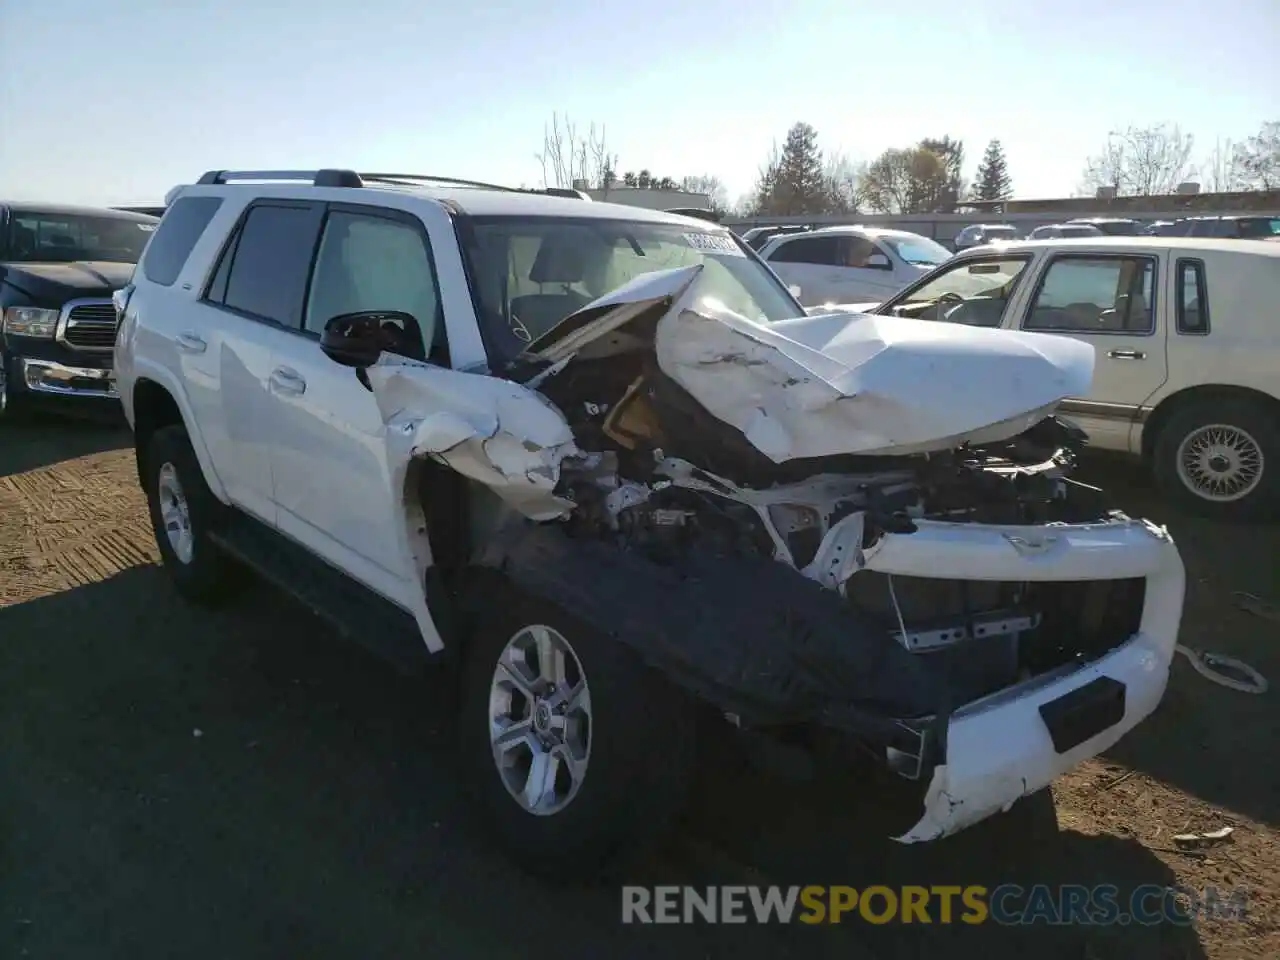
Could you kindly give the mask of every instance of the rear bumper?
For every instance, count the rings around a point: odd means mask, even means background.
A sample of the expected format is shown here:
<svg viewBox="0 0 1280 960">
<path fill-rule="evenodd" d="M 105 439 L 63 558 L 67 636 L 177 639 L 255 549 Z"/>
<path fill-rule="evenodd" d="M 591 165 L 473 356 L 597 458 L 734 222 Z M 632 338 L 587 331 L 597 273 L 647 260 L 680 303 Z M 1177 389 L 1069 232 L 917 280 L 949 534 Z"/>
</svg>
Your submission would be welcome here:
<svg viewBox="0 0 1280 960">
<path fill-rule="evenodd" d="M 1030 527 L 1000 527 L 922 522 L 915 534 L 887 535 L 867 552 L 866 568 L 894 574 L 962 579 L 1045 581 L 1144 578 L 1146 587 L 1140 627 L 1128 641 L 1090 663 L 1069 665 L 958 708 L 947 721 L 944 756 L 933 769 L 920 821 L 898 839 L 903 842 L 928 841 L 952 834 L 1010 807 L 1018 798 L 1044 788 L 1057 776 L 1109 748 L 1156 709 L 1164 693 L 1180 625 L 1186 576 L 1178 550 L 1166 531 L 1147 522 L 1124 518 L 1097 524 Z"/>
</svg>

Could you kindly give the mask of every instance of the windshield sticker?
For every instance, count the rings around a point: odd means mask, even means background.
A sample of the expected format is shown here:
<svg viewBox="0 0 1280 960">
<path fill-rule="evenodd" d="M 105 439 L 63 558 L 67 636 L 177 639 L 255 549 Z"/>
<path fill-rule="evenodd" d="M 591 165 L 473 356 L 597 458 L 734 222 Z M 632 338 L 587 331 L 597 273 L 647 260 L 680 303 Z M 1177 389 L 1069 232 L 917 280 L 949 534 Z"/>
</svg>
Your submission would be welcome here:
<svg viewBox="0 0 1280 960">
<path fill-rule="evenodd" d="M 682 235 L 691 247 L 704 253 L 744 257 L 745 255 L 735 242 L 728 235 L 704 233 L 686 233 Z"/>
</svg>

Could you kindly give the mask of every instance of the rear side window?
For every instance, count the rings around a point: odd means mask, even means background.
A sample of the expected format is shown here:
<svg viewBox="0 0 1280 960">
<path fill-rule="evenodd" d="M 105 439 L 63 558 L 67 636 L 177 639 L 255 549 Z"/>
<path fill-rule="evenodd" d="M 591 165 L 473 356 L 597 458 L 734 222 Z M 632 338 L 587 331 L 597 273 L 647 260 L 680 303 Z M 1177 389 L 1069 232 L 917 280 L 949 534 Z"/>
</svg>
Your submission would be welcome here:
<svg viewBox="0 0 1280 960">
<path fill-rule="evenodd" d="M 246 314 L 288 327 L 299 328 L 311 263 L 322 217 L 322 207 L 310 204 L 259 204 L 251 207 L 238 232 L 224 253 L 208 295 L 209 299 Z"/>
<path fill-rule="evenodd" d="M 830 236 L 798 239 L 789 241 L 779 246 L 769 258 L 773 262 L 803 263 L 834 266 L 840 263 L 838 237 Z"/>
<path fill-rule="evenodd" d="M 1203 261 L 1196 259 L 1179 259 L 1176 266 L 1177 286 L 1176 319 L 1178 333 L 1183 334 L 1203 335 L 1209 333 L 1209 315 L 1205 269 Z"/>
<path fill-rule="evenodd" d="M 196 243 L 221 205 L 223 200 L 218 197 L 197 196 L 180 198 L 168 209 L 146 250 L 142 270 L 147 280 L 162 286 L 171 286 L 179 275 Z"/>
<path fill-rule="evenodd" d="M 1240 238 L 1269 238 L 1273 236 L 1280 236 L 1280 218 L 1243 218 L 1238 221 L 1238 229 Z"/>
</svg>

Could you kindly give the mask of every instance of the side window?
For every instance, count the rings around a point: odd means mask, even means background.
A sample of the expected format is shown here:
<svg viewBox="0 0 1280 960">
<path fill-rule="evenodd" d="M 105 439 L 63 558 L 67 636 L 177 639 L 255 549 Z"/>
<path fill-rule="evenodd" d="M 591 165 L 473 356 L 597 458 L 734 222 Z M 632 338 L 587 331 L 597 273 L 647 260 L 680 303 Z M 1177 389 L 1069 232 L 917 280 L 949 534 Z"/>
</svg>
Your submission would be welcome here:
<svg viewBox="0 0 1280 960">
<path fill-rule="evenodd" d="M 304 298 L 322 212 L 318 205 L 263 203 L 250 208 L 236 238 L 223 254 L 206 299 L 221 303 L 227 307 L 285 327 L 297 328 L 300 324 Z"/>
<path fill-rule="evenodd" d="M 875 243 L 868 238 L 857 236 L 847 236 L 839 238 L 839 255 L 841 264 L 852 268 L 891 269 L 891 261 L 883 251 L 879 249 Z M 885 259 L 885 263 L 878 266 L 874 266 L 868 263 L 868 259 L 877 252 Z"/>
<path fill-rule="evenodd" d="M 209 196 L 180 197 L 170 208 L 151 239 L 144 255 L 142 271 L 147 280 L 162 286 L 171 286 L 176 280 L 196 243 L 223 202 L 221 198 Z"/>
<path fill-rule="evenodd" d="M 791 240 L 781 245 L 769 259 L 773 262 L 803 263 L 827 266 L 840 265 L 837 237 L 812 237 Z"/>
<path fill-rule="evenodd" d="M 406 331 L 423 346 L 421 356 L 426 356 L 427 348 L 435 343 L 438 330 L 442 338 L 441 300 L 428 242 L 420 227 L 397 218 L 345 211 L 332 211 L 325 221 L 303 323 L 304 330 L 319 335 L 328 321 L 341 314 L 377 310 L 406 312 L 415 318 L 417 330 Z"/>
<path fill-rule="evenodd" d="M 1222 235 L 1221 228 L 1221 221 L 1215 220 L 1198 220 L 1191 223 L 1190 229 L 1186 235 L 1193 237 L 1216 237 Z"/>
<path fill-rule="evenodd" d="M 1152 332 L 1155 282 L 1155 261 L 1148 258 L 1107 257 L 1056 257 L 1048 267 L 1024 324 L 1024 329 L 1081 333 L 1118 333 L 1145 334 Z"/>
<path fill-rule="evenodd" d="M 1204 261 L 1192 259 L 1179 259 L 1176 266 L 1177 288 L 1176 319 L 1177 329 L 1180 334 L 1203 335 L 1209 333 L 1209 314 Z"/>
</svg>

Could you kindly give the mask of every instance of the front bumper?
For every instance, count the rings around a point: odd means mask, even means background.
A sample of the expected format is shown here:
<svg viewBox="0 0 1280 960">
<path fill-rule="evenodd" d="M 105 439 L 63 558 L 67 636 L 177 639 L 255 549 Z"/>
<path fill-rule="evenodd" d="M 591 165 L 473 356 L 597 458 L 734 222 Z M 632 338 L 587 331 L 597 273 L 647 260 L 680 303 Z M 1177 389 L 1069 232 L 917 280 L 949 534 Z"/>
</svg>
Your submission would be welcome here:
<svg viewBox="0 0 1280 960">
<path fill-rule="evenodd" d="M 66 397 L 98 399 L 119 401 L 113 369 L 109 368 L 74 366 L 51 360 L 20 357 L 13 362 L 17 372 L 13 384 L 19 391 L 42 397 Z"/>
<path fill-rule="evenodd" d="M 1138 632 L 1126 642 L 1089 664 L 1071 664 L 961 707 L 947 719 L 944 758 L 934 767 L 921 819 L 897 840 L 910 843 L 937 839 L 959 831 L 1009 807 L 1021 797 L 1048 786 L 1054 778 L 1107 749 L 1154 711 L 1165 692 L 1182 613 L 1186 574 L 1179 553 L 1168 532 L 1147 522 L 1121 518 L 1093 524 L 1010 527 L 922 522 L 913 534 L 888 534 L 866 552 L 865 568 L 891 574 L 964 579 L 1047 581 L 1145 578 L 1145 599 Z M 1095 690 L 1103 691 L 1102 703 L 1088 705 L 1062 725 L 1062 708 Z"/>
</svg>

